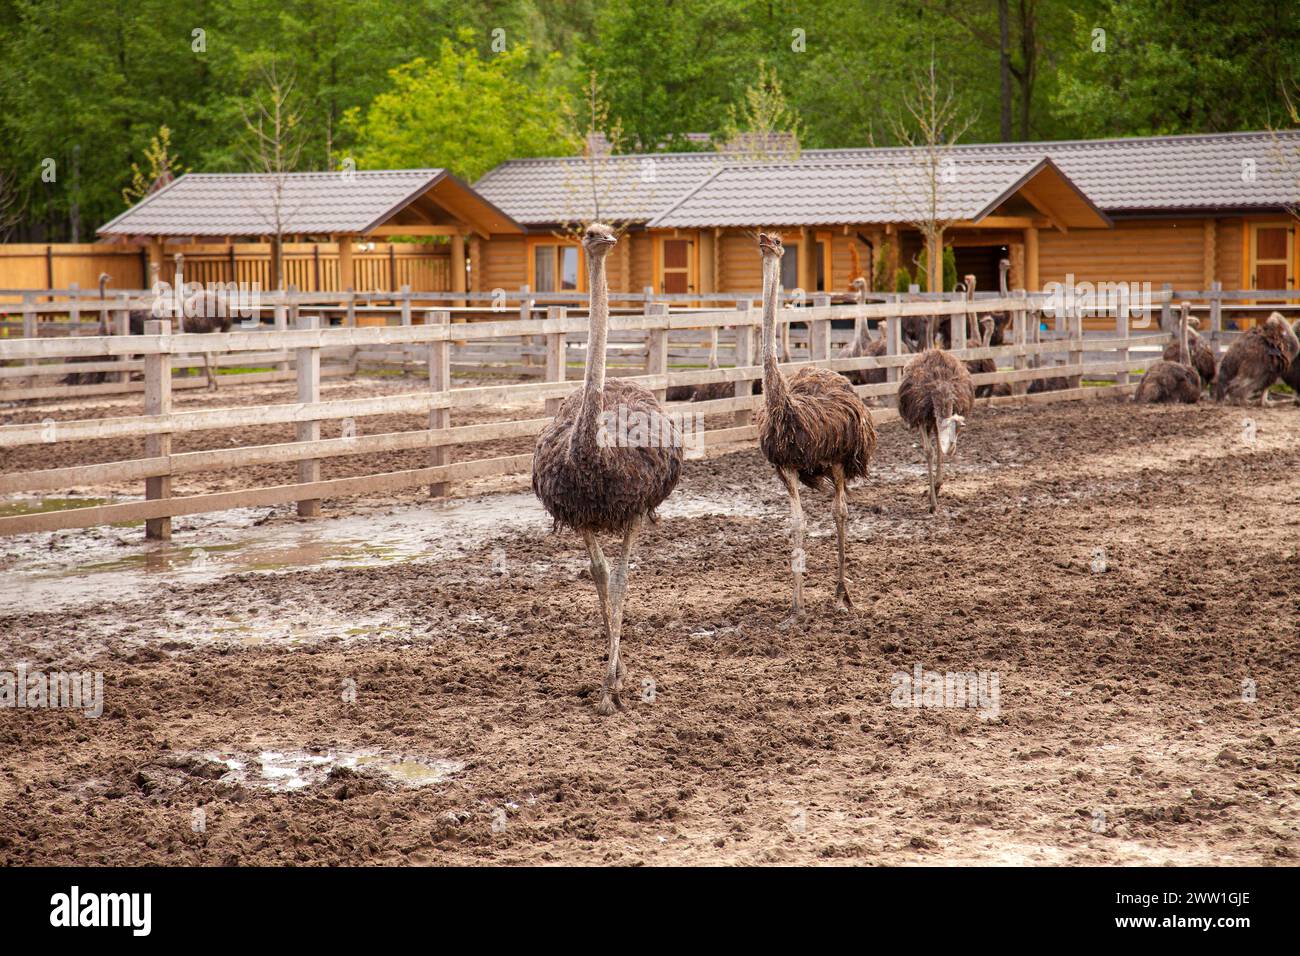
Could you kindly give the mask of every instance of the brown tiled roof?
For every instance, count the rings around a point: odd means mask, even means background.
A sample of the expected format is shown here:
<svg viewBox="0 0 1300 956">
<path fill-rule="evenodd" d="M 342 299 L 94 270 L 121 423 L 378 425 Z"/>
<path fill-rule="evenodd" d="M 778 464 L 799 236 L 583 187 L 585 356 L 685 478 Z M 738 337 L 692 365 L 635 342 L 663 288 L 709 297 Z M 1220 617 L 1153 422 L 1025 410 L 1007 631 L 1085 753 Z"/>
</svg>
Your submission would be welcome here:
<svg viewBox="0 0 1300 956">
<path fill-rule="evenodd" d="M 491 208 L 474 191 L 441 168 L 411 170 L 291 173 L 281 176 L 247 173 L 186 174 L 100 227 L 101 236 L 267 236 L 276 233 L 277 183 L 281 183 L 278 215 L 285 234 L 339 234 L 362 235 L 379 225 L 434 186 L 454 188 L 485 208 Z M 506 214 L 491 210 L 500 221 L 518 228 Z"/>
<path fill-rule="evenodd" d="M 698 228 L 720 226 L 809 226 L 866 223 L 912 222 L 931 219 L 954 221 L 979 219 L 985 217 L 1049 160 L 1028 157 L 1018 160 L 962 159 L 938 165 L 932 178 L 927 167 L 903 161 L 845 162 L 806 164 L 723 166 L 685 197 L 649 222 L 652 227 Z"/>
<path fill-rule="evenodd" d="M 1006 164 L 1007 169 L 1048 158 L 1095 206 L 1108 213 L 1169 210 L 1274 209 L 1297 201 L 1296 174 L 1281 162 L 1281 150 L 1300 161 L 1300 133 L 1243 133 L 957 146 L 951 152 L 958 166 L 981 161 Z M 716 152 L 651 154 L 614 157 L 602 173 L 601 216 L 648 223 L 699 190 L 697 203 L 714 203 L 701 188 L 711 178 L 731 197 L 732 206 L 711 206 L 712 215 L 753 226 L 762 223 L 749 215 L 769 206 L 774 197 L 813 188 L 799 184 L 802 179 L 831 188 L 851 182 L 850 173 L 816 173 L 831 166 L 905 163 L 916 154 L 903 148 L 804 150 L 796 162 L 745 167 L 754 185 L 742 189 L 729 171 L 726 157 Z M 522 223 L 539 224 L 585 219 L 593 214 L 589 188 L 584 188 L 581 157 L 513 160 L 493 169 L 475 185 L 480 193 Z M 887 196 L 816 195 L 817 205 L 855 204 L 876 210 L 893 201 Z M 842 223 L 844 213 L 826 212 Z"/>
</svg>

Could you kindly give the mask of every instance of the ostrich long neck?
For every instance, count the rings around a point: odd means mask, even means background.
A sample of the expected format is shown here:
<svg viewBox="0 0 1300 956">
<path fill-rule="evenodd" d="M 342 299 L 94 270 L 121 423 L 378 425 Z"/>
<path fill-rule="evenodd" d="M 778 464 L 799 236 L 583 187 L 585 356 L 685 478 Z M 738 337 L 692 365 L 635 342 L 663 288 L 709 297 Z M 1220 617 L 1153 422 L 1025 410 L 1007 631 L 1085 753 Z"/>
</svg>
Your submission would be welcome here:
<svg viewBox="0 0 1300 956">
<path fill-rule="evenodd" d="M 1180 344 L 1179 360 L 1181 363 L 1190 365 L 1190 357 L 1188 327 L 1188 314 L 1187 310 L 1182 310 L 1180 317 Z"/>
<path fill-rule="evenodd" d="M 778 366 L 776 355 L 777 300 L 780 281 L 780 261 L 777 257 L 765 255 L 762 261 L 763 281 L 762 347 L 764 400 L 769 408 L 774 407 L 786 394 L 785 379 Z"/>
<path fill-rule="evenodd" d="M 608 294 L 604 255 L 587 255 L 590 288 L 589 325 L 583 397 L 575 430 L 575 435 L 590 443 L 589 447 L 595 447 L 600 416 L 605 375 L 608 326 Z"/>
</svg>

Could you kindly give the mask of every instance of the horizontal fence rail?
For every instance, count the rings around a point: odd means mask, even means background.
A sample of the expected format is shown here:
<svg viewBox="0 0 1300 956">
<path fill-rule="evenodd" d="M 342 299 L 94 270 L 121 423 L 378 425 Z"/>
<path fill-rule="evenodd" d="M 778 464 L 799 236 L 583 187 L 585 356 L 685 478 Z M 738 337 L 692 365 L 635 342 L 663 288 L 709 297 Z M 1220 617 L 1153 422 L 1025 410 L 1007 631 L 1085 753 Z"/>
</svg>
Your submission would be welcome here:
<svg viewBox="0 0 1300 956">
<path fill-rule="evenodd" d="M 0 362 L 53 362 L 50 372 L 99 370 L 143 375 L 144 415 L 0 425 L 0 450 L 77 441 L 145 439 L 143 457 L 0 474 L 0 494 L 13 494 L 144 480 L 145 500 L 0 517 L 0 536 L 144 520 L 150 537 L 169 537 L 172 517 L 237 508 L 297 503 L 300 514 L 318 514 L 321 499 L 422 487 L 444 495 L 452 482 L 528 470 L 530 454 L 451 461 L 450 447 L 532 437 L 550 420 L 536 416 L 474 424 L 453 424 L 456 410 L 486 406 L 545 406 L 548 416 L 581 382 L 588 318 L 552 305 L 539 318 L 519 307 L 513 317 L 452 324 L 452 309 L 415 310 L 409 306 L 424 294 L 410 293 L 401 325 L 328 327 L 302 297 L 283 296 L 281 327 L 202 334 L 174 332 L 166 320 L 150 320 L 143 335 L 0 338 Z M 819 294 L 807 307 L 779 309 L 779 325 L 798 325 L 793 359 L 782 366 L 788 373 L 810 363 L 840 371 L 884 370 L 885 382 L 855 386 L 860 397 L 881 403 L 870 412 L 879 424 L 892 420 L 900 370 L 911 358 L 901 343 L 902 321 L 909 316 L 949 316 L 954 342 L 976 335 L 981 314 L 1007 312 L 1012 320 L 1004 345 L 953 350 L 960 360 L 993 359 L 999 371 L 974 375 L 976 385 L 1005 385 L 1010 394 L 980 400 L 992 404 L 1088 399 L 1131 392 L 1130 374 L 1143 369 L 1171 339 L 1172 294 L 1166 291 L 1132 304 L 1153 313 L 1149 329 L 1135 330 L 1127 313 L 1114 315 L 1108 334 L 1084 335 L 1083 309 L 1076 309 L 1054 328 L 1040 329 L 1040 298 L 1023 295 L 837 305 Z M 758 406 L 760 311 L 756 297 L 741 297 L 734 308 L 672 311 L 664 301 L 645 301 L 641 311 L 611 317 L 611 372 L 664 396 L 671 387 L 725 383 L 735 388 L 732 397 L 670 405 L 670 410 L 730 421 L 704 431 L 704 448 L 753 442 L 752 413 Z M 224 364 L 291 364 L 273 373 L 297 382 L 297 402 L 175 411 L 171 405 L 174 369 L 198 367 L 204 354 Z M 405 394 L 322 401 L 322 358 L 386 348 L 427 369 L 429 387 Z M 172 496 L 172 477 L 259 465 L 296 463 L 297 482 L 202 495 Z M 535 364 L 533 380 L 500 384 L 452 383 L 453 357 L 505 344 Z M 172 435 L 293 424 L 296 440 L 172 453 Z M 426 449 L 426 467 L 321 480 L 319 466 L 324 459 Z M 427 416 L 428 429 L 322 438 L 319 423 L 397 414 Z M 832 322 L 874 321 L 887 346 L 880 357 L 839 358 Z M 672 357 L 702 366 L 714 329 L 727 332 L 714 354 L 730 360 L 720 368 L 672 366 Z M 1030 382 L 1048 378 L 1066 381 L 1058 390 L 1026 395 Z M 33 366 L 9 366 L 0 382 L 29 373 Z M 613 356 L 625 345 L 627 365 L 619 369 Z M 1114 384 L 1083 388 L 1084 379 Z"/>
</svg>

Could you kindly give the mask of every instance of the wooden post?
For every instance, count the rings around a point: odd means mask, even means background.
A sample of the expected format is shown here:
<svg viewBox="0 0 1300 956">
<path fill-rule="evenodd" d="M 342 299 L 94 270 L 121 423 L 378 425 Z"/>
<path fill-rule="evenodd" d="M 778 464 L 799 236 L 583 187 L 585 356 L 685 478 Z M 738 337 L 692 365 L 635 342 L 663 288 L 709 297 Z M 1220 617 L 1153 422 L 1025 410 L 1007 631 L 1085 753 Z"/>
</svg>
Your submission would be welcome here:
<svg viewBox="0 0 1300 956">
<path fill-rule="evenodd" d="M 144 355 L 144 414 L 154 416 L 171 414 L 171 355 L 169 346 L 166 351 Z M 144 453 L 145 458 L 168 457 L 171 453 L 171 434 L 166 434 L 146 435 Z M 146 500 L 158 500 L 171 498 L 171 475 L 146 478 Z M 171 517 L 146 519 L 146 539 L 169 540 L 171 536 Z M 170 336 L 171 324 L 169 320 L 147 320 L 144 324 L 144 334 L 151 336 Z"/>
<path fill-rule="evenodd" d="M 80 331 L 79 327 L 80 323 L 79 284 L 74 282 L 69 282 L 69 323 L 70 327 L 69 331 L 71 335 L 79 335 Z"/>
<path fill-rule="evenodd" d="M 1070 365 L 1082 365 L 1085 357 L 1084 346 L 1083 317 L 1083 305 L 1076 303 L 1069 315 L 1069 328 L 1071 343 L 1068 359 Z M 1070 388 L 1078 388 L 1082 386 L 1083 373 L 1069 376 Z"/>
<path fill-rule="evenodd" d="M 1020 350 L 1028 346 L 1028 330 L 1030 315 L 1027 305 L 1027 300 L 1026 290 L 1022 288 L 1015 291 L 1015 297 L 1021 300 L 1022 304 L 1013 312 L 1013 335 L 1014 343 Z M 1026 395 L 1029 383 L 1024 381 L 1017 381 L 1012 384 L 1012 395 L 1021 396 Z M 1028 357 L 1022 353 L 1014 357 L 1014 369 L 1023 370 L 1027 368 L 1029 364 Z"/>
<path fill-rule="evenodd" d="M 123 307 L 113 312 L 114 320 L 113 334 L 119 336 L 126 336 L 130 334 L 130 313 L 126 305 L 127 297 L 123 295 Z M 113 373 L 117 382 L 128 382 L 131 374 L 127 371 Z M 124 363 L 130 361 L 130 354 L 122 354 L 119 359 Z"/>
<path fill-rule="evenodd" d="M 886 343 L 886 355 L 892 357 L 902 355 L 901 326 L 901 317 L 896 314 L 891 314 L 886 317 L 885 325 Z M 896 388 L 902 370 L 896 366 L 891 366 L 886 371 L 886 381 Z M 897 407 L 897 391 L 886 396 L 887 404 L 891 407 Z M 898 301 L 896 296 L 891 295 L 889 301 L 893 303 Z"/>
<path fill-rule="evenodd" d="M 465 250 L 464 236 L 459 232 L 454 232 L 450 238 L 450 247 L 451 291 L 463 293 L 466 291 Z M 457 307 L 464 307 L 465 299 L 454 299 L 453 304 Z"/>
<path fill-rule="evenodd" d="M 22 297 L 22 321 L 24 338 L 33 339 L 38 338 L 37 314 L 35 310 L 34 296 L 30 293 L 24 293 Z M 38 364 L 36 358 L 27 358 L 24 364 L 30 366 Z"/>
<path fill-rule="evenodd" d="M 451 391 L 450 342 L 443 340 L 430 342 L 428 359 L 430 390 L 435 393 L 445 393 Z M 430 411 L 429 430 L 442 430 L 450 427 L 450 408 L 434 408 Z M 440 445 L 430 448 L 429 466 L 439 466 L 449 464 L 450 446 Z M 446 310 L 434 310 L 426 313 L 426 324 L 446 326 L 450 325 L 450 312 Z M 429 484 L 430 497 L 446 497 L 450 492 L 450 482 L 436 482 Z"/>
<path fill-rule="evenodd" d="M 950 315 L 950 326 L 952 341 L 948 346 L 953 350 L 965 349 L 969 338 L 968 329 L 968 313 L 964 311 Z"/>
<path fill-rule="evenodd" d="M 1222 283 L 1216 280 L 1211 283 L 1211 291 L 1209 333 L 1211 351 L 1217 361 L 1219 357 L 1222 332 Z"/>
<path fill-rule="evenodd" d="M 831 319 L 816 319 L 808 321 L 810 359 L 814 361 L 827 361 L 830 357 L 830 343 Z M 830 295 L 822 293 L 818 293 L 812 296 L 814 309 L 830 308 Z"/>
<path fill-rule="evenodd" d="M 403 284 L 399 291 L 400 324 L 404 327 L 408 327 L 412 325 L 411 303 L 411 286 L 408 284 Z"/>
<path fill-rule="evenodd" d="M 647 332 L 647 353 L 645 366 L 647 375 L 666 375 L 668 368 L 668 328 L 652 329 Z M 666 317 L 670 311 L 667 303 L 652 303 L 646 302 L 644 314 L 648 317 Z M 666 402 L 666 388 L 657 388 L 652 390 L 660 403 Z"/>
<path fill-rule="evenodd" d="M 532 320 L 532 310 L 534 302 L 530 295 L 530 286 L 525 283 L 520 288 L 519 320 L 524 322 Z M 536 363 L 530 350 L 536 343 L 536 339 L 532 336 L 521 336 L 521 364 L 525 367 L 533 367 Z"/>
<path fill-rule="evenodd" d="M 334 236 L 337 245 L 339 285 L 340 291 L 351 292 L 355 287 L 353 264 L 353 251 L 351 238 L 347 236 Z"/>
<path fill-rule="evenodd" d="M 288 328 L 299 328 L 300 314 L 299 316 L 300 307 L 297 301 L 298 288 L 290 283 L 287 287 L 288 305 L 287 322 Z M 289 372 L 289 364 L 287 360 L 276 364 L 277 371 Z"/>
<path fill-rule="evenodd" d="M 320 350 L 319 345 L 296 349 L 297 401 L 301 404 L 313 404 L 320 402 Z M 316 482 L 320 480 L 320 459 L 307 459 L 298 462 L 298 483 Z M 301 442 L 311 442 L 320 440 L 320 421 L 297 422 L 296 439 Z M 297 512 L 300 517 L 318 517 L 321 513 L 321 499 L 307 499 L 297 501 Z M 300 316 L 294 324 L 298 330 L 320 330 L 320 316 Z"/>
<path fill-rule="evenodd" d="M 1126 341 L 1130 338 L 1130 314 L 1129 287 L 1127 283 L 1120 283 L 1118 299 L 1115 314 L 1115 336 Z M 1124 386 L 1130 384 L 1130 374 L 1126 371 L 1117 372 L 1115 380 L 1117 385 Z M 1128 362 L 1130 355 L 1130 349 L 1126 345 L 1116 351 L 1117 359 L 1123 362 Z"/>
<path fill-rule="evenodd" d="M 566 340 L 566 332 L 554 332 L 545 334 L 546 346 L 546 382 L 561 382 L 565 380 L 567 355 Z M 548 306 L 547 311 L 547 321 L 564 321 L 567 317 L 567 308 L 563 306 Z M 563 400 L 562 398 L 550 398 L 545 401 L 546 416 L 555 416 Z"/>
<path fill-rule="evenodd" d="M 754 365 L 754 327 L 751 322 L 752 299 L 737 300 L 736 308 L 744 314 L 745 322 L 736 326 L 735 366 L 741 367 Z M 746 398 L 753 396 L 753 381 L 748 380 L 735 383 L 735 396 Z M 746 426 L 752 422 L 752 412 L 746 408 L 735 412 L 733 421 L 736 426 Z"/>
<path fill-rule="evenodd" d="M 1024 230 L 1024 244 L 1025 270 L 1024 283 L 1027 290 L 1035 291 L 1040 289 L 1039 260 L 1039 235 L 1036 227 L 1029 227 Z"/>
</svg>

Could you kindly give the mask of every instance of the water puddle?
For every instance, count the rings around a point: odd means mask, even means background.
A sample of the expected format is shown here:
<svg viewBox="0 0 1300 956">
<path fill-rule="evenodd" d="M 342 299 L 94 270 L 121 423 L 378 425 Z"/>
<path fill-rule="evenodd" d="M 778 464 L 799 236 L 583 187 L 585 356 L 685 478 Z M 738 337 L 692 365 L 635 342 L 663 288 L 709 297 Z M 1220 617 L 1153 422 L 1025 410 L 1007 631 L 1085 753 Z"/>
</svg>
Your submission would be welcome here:
<svg viewBox="0 0 1300 956">
<path fill-rule="evenodd" d="M 402 786 L 421 787 L 443 783 L 465 766 L 462 762 L 438 758 L 431 759 L 391 755 L 376 751 L 268 751 L 251 754 L 212 752 L 197 754 L 200 759 L 225 766 L 226 771 L 218 780 L 222 783 L 286 792 L 296 791 L 324 782 L 335 769 L 348 769 L 371 775 Z"/>
<path fill-rule="evenodd" d="M 0 517 L 9 517 L 60 511 L 118 503 L 129 499 L 79 497 L 27 496 L 19 496 L 0 502 Z"/>
</svg>

